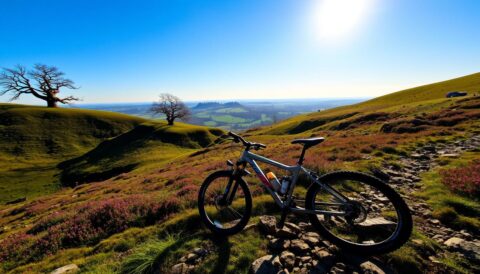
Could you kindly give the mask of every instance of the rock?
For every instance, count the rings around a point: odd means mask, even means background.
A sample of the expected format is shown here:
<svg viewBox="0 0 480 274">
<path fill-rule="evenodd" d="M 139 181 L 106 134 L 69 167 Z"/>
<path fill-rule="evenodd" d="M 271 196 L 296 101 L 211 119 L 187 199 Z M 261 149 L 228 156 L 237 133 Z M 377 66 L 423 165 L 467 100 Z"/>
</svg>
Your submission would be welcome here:
<svg viewBox="0 0 480 274">
<path fill-rule="evenodd" d="M 202 248 L 195 248 L 193 249 L 193 253 L 194 253 L 202 257 L 206 255 L 209 252 L 206 249 Z"/>
<path fill-rule="evenodd" d="M 198 257 L 199 259 L 199 255 L 198 255 L 194 253 L 189 253 L 188 255 L 187 253 L 186 260 L 186 261 L 190 263 L 194 262 Z"/>
<path fill-rule="evenodd" d="M 284 250 L 289 248 L 290 244 L 290 240 L 274 238 L 275 239 L 270 240 L 269 244 L 269 248 L 273 249 L 274 250 Z"/>
<path fill-rule="evenodd" d="M 300 257 L 299 259 L 301 263 L 306 264 L 310 263 L 312 260 L 313 259 L 309 256 L 302 256 L 304 257 Z"/>
<path fill-rule="evenodd" d="M 457 237 L 452 237 L 444 242 L 443 244 L 449 247 L 458 247 L 464 243 L 466 241 L 462 239 Z"/>
<path fill-rule="evenodd" d="M 264 215 L 259 218 L 260 219 L 259 222 L 260 226 L 266 234 L 275 234 L 276 230 L 276 218 L 273 216 L 268 216 Z"/>
<path fill-rule="evenodd" d="M 295 252 L 299 254 L 305 253 L 310 250 L 310 249 L 309 245 L 302 240 L 296 239 L 291 241 L 291 249 Z"/>
<path fill-rule="evenodd" d="M 444 153 L 446 154 L 441 154 L 440 157 L 451 158 L 458 158 L 459 156 L 459 154 L 455 153 Z"/>
<path fill-rule="evenodd" d="M 181 263 L 174 265 L 171 269 L 171 274 L 184 274 L 188 273 L 189 269 L 188 265 L 185 263 Z"/>
<path fill-rule="evenodd" d="M 287 227 L 293 232 L 298 235 L 299 234 L 302 232 L 301 228 L 295 224 L 288 222 L 286 222 L 285 225 Z"/>
<path fill-rule="evenodd" d="M 298 234 L 293 231 L 288 227 L 284 226 L 284 227 L 276 232 L 276 236 L 280 237 L 281 238 L 286 238 L 290 239 L 295 238 Z"/>
<path fill-rule="evenodd" d="M 436 219 L 430 219 L 429 222 L 435 225 L 441 224 L 440 223 L 440 221 Z"/>
<path fill-rule="evenodd" d="M 365 273 L 372 274 L 385 274 L 385 273 L 382 269 L 372 262 L 371 261 L 367 261 L 360 264 L 360 266 L 361 270 Z"/>
<path fill-rule="evenodd" d="M 364 228 L 371 227 L 369 228 L 378 227 L 386 227 L 390 226 L 395 227 L 396 225 L 396 223 L 388 220 L 382 217 L 377 217 L 375 218 L 369 218 L 367 219 L 363 222 L 357 225 L 361 227 Z"/>
<path fill-rule="evenodd" d="M 317 233 L 313 232 L 307 232 L 302 236 L 302 240 L 303 240 L 307 243 L 312 247 L 317 246 L 320 241 L 320 237 Z"/>
<path fill-rule="evenodd" d="M 324 267 L 328 267 L 332 266 L 335 262 L 335 258 L 331 253 L 324 249 L 320 249 L 314 253 L 315 255 L 318 259 L 318 263 Z"/>
<path fill-rule="evenodd" d="M 295 264 L 295 255 L 291 252 L 287 251 L 283 251 L 280 256 L 280 259 L 284 266 L 289 269 L 293 269 L 293 268 Z"/>
<path fill-rule="evenodd" d="M 59 274 L 72 273 L 76 273 L 80 270 L 78 266 L 75 264 L 70 264 L 56 269 L 49 274 Z"/>
<path fill-rule="evenodd" d="M 252 263 L 251 268 L 251 272 L 255 274 L 277 274 L 281 269 L 281 264 L 278 256 L 268 255 L 266 255 L 262 257 L 257 259 Z"/>
<path fill-rule="evenodd" d="M 436 258 L 433 256 L 429 256 L 428 259 L 432 262 L 437 264 L 441 264 L 441 261 L 440 261 Z"/>
<path fill-rule="evenodd" d="M 414 153 L 409 156 L 412 158 L 422 160 L 430 160 L 430 157 L 428 155 L 424 154 L 416 153 Z"/>
</svg>

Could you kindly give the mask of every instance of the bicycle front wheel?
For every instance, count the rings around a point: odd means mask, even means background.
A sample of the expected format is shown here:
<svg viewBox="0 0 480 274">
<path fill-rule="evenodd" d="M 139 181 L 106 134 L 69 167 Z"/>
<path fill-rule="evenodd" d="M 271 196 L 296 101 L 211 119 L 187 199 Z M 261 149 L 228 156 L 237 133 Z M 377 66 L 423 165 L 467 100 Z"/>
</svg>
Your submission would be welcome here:
<svg viewBox="0 0 480 274">
<path fill-rule="evenodd" d="M 200 189 L 198 199 L 198 206 L 200 217 L 207 227 L 214 233 L 222 235 L 231 235 L 240 232 L 248 222 L 251 214 L 252 204 L 252 198 L 246 182 L 241 178 L 232 178 L 232 170 L 216 171 L 206 178 Z M 227 194 L 226 190 L 231 180 L 230 188 Z"/>
<path fill-rule="evenodd" d="M 312 225 L 326 238 L 334 244 L 352 253 L 369 254 L 379 254 L 392 251 L 403 245 L 409 239 L 412 229 L 412 218 L 408 207 L 399 194 L 386 184 L 377 178 L 364 173 L 343 171 L 323 175 L 319 180 L 325 186 L 315 183 L 308 189 L 306 199 L 306 209 L 331 212 L 323 214 L 313 214 L 309 216 Z"/>
</svg>

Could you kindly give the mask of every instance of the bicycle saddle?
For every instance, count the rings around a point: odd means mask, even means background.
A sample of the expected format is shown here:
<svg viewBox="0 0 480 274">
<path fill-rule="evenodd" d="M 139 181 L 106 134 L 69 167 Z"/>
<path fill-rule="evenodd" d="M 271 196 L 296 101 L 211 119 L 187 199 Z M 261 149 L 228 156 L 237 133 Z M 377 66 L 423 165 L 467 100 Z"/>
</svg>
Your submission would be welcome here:
<svg viewBox="0 0 480 274">
<path fill-rule="evenodd" d="M 319 144 L 325 140 L 323 137 L 318 137 L 314 138 L 298 139 L 293 140 L 291 143 L 294 144 L 302 144 L 306 146 L 306 147 L 310 147 Z"/>
</svg>

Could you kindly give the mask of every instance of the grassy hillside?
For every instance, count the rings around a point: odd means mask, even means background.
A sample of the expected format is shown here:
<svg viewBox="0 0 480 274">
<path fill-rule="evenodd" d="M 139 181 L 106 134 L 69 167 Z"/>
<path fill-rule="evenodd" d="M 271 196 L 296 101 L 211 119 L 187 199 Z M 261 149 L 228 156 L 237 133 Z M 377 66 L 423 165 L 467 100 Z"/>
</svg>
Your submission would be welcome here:
<svg viewBox="0 0 480 274">
<path fill-rule="evenodd" d="M 43 107 L 8 104 L 0 104 L 0 203 L 22 197 L 32 197 L 38 194 L 51 192 L 58 188 L 58 180 L 54 179 L 54 175 L 59 171 L 54 167 L 57 163 L 63 160 L 80 155 L 99 144 L 103 140 L 116 136 L 133 128 L 146 120 L 140 118 L 109 112 L 62 108 L 52 109 Z"/>
<path fill-rule="evenodd" d="M 124 172 L 128 172 L 140 166 L 144 168 L 149 165 L 154 165 L 158 166 L 164 162 L 212 144 L 219 136 L 223 134 L 223 131 L 218 129 L 192 125 L 177 123 L 173 126 L 169 126 L 164 122 L 152 122 L 144 123 L 127 132 L 112 139 L 104 141 L 95 148 L 87 153 L 77 158 L 66 161 L 58 166 L 63 170 L 61 174 L 61 180 L 64 185 L 75 185 L 79 183 L 104 180 Z"/>
<path fill-rule="evenodd" d="M 469 97 L 474 96 L 480 96 L 480 73 L 477 73 L 469 75 L 453 79 L 396 92 L 372 99 L 358 104 L 330 109 L 325 111 L 296 116 L 271 126 L 262 128 L 257 132 L 267 134 L 294 134 L 307 131 L 311 132 L 317 130 L 330 128 L 332 125 L 340 123 L 350 118 L 356 118 L 374 113 L 388 112 L 391 116 L 382 118 L 384 120 L 393 118 L 403 115 L 412 115 L 439 110 L 459 98 L 451 99 L 444 98 L 449 91 L 467 91 Z"/>
<path fill-rule="evenodd" d="M 132 269 L 150 268 L 165 273 L 196 248 L 203 248 L 209 251 L 196 267 L 196 273 L 247 273 L 252 260 L 269 253 L 269 239 L 263 236 L 255 226 L 228 239 L 219 239 L 200 224 L 196 203 L 198 191 L 205 177 L 214 171 L 226 168 L 225 160 L 238 158 L 242 149 L 235 143 L 214 141 L 222 133 L 215 129 L 178 124 L 173 127 L 148 121 L 128 130 L 124 134 L 105 140 L 85 153 L 59 165 L 68 184 L 90 182 L 70 188 L 62 188 L 54 193 L 13 205 L 0 205 L 0 271 L 13 273 L 48 272 L 67 264 L 75 263 L 85 273 L 131 273 Z M 400 98 L 395 98 L 397 93 L 359 104 L 295 117 L 275 125 L 241 133 L 246 139 L 267 144 L 267 148 L 258 153 L 288 164 L 294 164 L 300 153 L 300 145 L 290 145 L 291 140 L 298 137 L 325 136 L 326 142 L 307 150 L 305 162 L 307 167 L 320 172 L 343 169 L 371 172 L 387 169 L 412 182 L 398 189 L 416 213 L 414 217 L 415 228 L 411 240 L 402 248 L 392 253 L 367 259 L 388 266 L 386 273 L 474 273 L 478 268 L 454 250 L 431 238 L 439 232 L 446 239 L 456 235 L 478 240 L 480 225 L 478 221 L 479 206 L 478 196 L 462 192 L 444 183 L 444 173 L 457 174 L 459 170 L 470 170 L 478 165 L 479 150 L 446 150 L 448 157 L 437 156 L 428 158 L 433 148 L 460 146 L 459 141 L 480 135 L 480 96 L 447 99 L 443 97 L 446 90 L 480 90 L 479 74 L 469 76 L 432 85 L 404 91 Z M 257 223 L 259 214 L 279 215 L 279 211 L 263 190 L 254 176 L 247 176 L 247 180 L 254 199 L 253 215 L 250 224 Z M 415 163 L 419 148 L 432 166 L 426 173 L 422 162 L 408 169 L 411 174 L 405 174 L 404 163 Z M 302 181 L 295 193 L 297 197 L 305 197 L 307 182 Z M 334 256 L 335 263 L 351 264 L 341 256 Z M 416 99 L 408 99 L 416 93 L 420 93 Z M 155 271 L 139 271 L 136 273 L 151 273 Z M 266 172 L 269 167 L 260 165 Z M 271 168 L 279 176 L 284 175 Z M 448 228 L 453 232 L 441 232 Z M 113 170 L 109 175 L 102 172 Z"/>
</svg>

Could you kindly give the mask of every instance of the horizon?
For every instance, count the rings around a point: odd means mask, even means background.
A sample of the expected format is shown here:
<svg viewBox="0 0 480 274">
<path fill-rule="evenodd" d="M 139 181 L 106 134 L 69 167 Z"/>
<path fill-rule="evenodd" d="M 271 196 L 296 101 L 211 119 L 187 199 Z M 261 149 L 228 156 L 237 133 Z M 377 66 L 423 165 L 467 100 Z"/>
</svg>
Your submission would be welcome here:
<svg viewBox="0 0 480 274">
<path fill-rule="evenodd" d="M 260 100 L 271 98 L 282 100 L 321 98 L 371 98 L 418 86 L 454 78 L 478 72 L 480 37 L 476 26 L 480 25 L 480 18 L 476 12 L 480 7 L 477 1 L 417 1 L 387 2 L 375 0 L 361 0 L 354 2 L 346 0 L 272 1 L 161 1 L 147 1 L 140 4 L 130 1 L 115 3 L 86 1 L 74 4 L 56 0 L 39 3 L 23 0 L 4 3 L 0 23 L 5 26 L 0 33 L 9 42 L 0 44 L 0 66 L 9 68 L 18 64 L 30 67 L 37 62 L 56 66 L 80 86 L 79 90 L 62 90 L 62 95 L 74 95 L 84 100 L 78 104 L 138 103 L 155 101 L 160 93 L 171 93 L 185 101 Z M 16 103 L 43 104 L 38 99 L 23 95 Z M 0 96 L 0 102 L 9 102 L 9 96 Z M 48 35 L 43 34 L 45 29 L 51 30 Z"/>
</svg>

